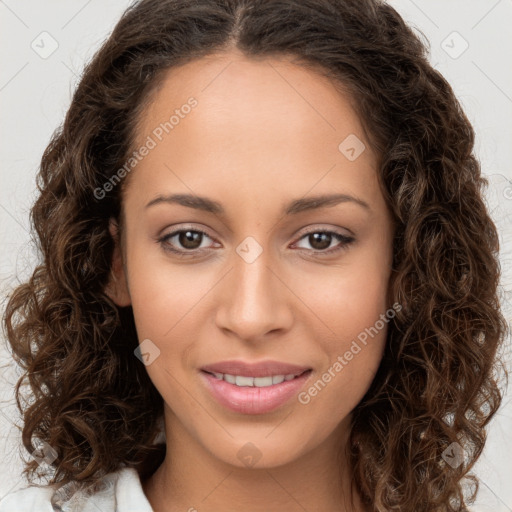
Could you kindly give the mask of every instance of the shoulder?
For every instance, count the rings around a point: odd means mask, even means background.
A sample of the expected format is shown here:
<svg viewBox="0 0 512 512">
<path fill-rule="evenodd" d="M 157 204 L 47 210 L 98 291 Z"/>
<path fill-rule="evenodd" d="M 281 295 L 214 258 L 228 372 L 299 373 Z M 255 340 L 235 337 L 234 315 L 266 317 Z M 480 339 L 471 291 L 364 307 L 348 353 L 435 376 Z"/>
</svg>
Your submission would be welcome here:
<svg viewBox="0 0 512 512">
<path fill-rule="evenodd" d="M 30 512 L 36 510 L 43 512 L 54 512 L 50 503 L 51 496 L 55 491 L 55 489 L 49 486 L 30 486 L 10 493 L 8 494 L 0 500 L 0 512 Z"/>
<path fill-rule="evenodd" d="M 149 503 L 143 492 L 142 486 L 137 472 L 132 468 L 123 468 L 105 476 L 92 488 L 84 488 L 74 482 L 59 488 L 55 485 L 39 486 L 30 486 L 10 493 L 0 500 L 0 512 L 66 512 L 70 511 L 77 512 L 96 512 L 100 510 L 104 512 L 131 512 L 135 509 L 139 512 L 153 512 Z"/>
</svg>

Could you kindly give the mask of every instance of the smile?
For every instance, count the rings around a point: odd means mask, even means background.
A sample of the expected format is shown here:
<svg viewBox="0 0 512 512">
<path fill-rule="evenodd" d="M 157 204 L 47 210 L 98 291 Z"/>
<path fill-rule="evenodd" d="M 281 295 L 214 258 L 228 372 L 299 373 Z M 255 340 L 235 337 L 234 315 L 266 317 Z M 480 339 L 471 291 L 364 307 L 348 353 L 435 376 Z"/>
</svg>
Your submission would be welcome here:
<svg viewBox="0 0 512 512">
<path fill-rule="evenodd" d="M 290 381 L 301 374 L 284 374 L 262 377 L 254 377 L 239 375 L 226 374 L 215 372 L 209 373 L 219 380 L 223 380 L 231 384 L 233 384 L 239 387 L 267 387 L 281 383 L 285 381 Z"/>
<path fill-rule="evenodd" d="M 203 369 L 198 373 L 207 391 L 217 404 L 233 412 L 241 414 L 252 415 L 269 413 L 291 402 L 297 403 L 291 400 L 304 388 L 312 373 L 312 369 L 299 369 L 297 373 L 282 373 L 263 376 L 253 376 L 231 373 L 214 372 Z"/>
</svg>

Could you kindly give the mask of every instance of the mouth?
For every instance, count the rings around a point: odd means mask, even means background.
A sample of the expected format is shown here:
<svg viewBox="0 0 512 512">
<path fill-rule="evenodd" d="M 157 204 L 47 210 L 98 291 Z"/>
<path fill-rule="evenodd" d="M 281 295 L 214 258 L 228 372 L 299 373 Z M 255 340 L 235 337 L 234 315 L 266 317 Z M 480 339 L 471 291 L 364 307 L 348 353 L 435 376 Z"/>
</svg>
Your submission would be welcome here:
<svg viewBox="0 0 512 512">
<path fill-rule="evenodd" d="M 220 406 L 236 413 L 252 415 L 269 413 L 287 404 L 306 384 L 313 372 L 311 368 L 303 367 L 281 363 L 268 362 L 255 365 L 250 365 L 240 362 L 226 362 L 201 368 L 199 374 L 207 390 Z"/>
<path fill-rule="evenodd" d="M 299 373 L 281 374 L 266 376 L 255 377 L 243 375 L 239 375 L 217 372 L 211 372 L 203 370 L 202 371 L 218 380 L 222 380 L 238 387 L 257 387 L 259 388 L 268 387 L 279 384 L 285 381 L 290 381 L 312 371 L 310 368 Z"/>
</svg>

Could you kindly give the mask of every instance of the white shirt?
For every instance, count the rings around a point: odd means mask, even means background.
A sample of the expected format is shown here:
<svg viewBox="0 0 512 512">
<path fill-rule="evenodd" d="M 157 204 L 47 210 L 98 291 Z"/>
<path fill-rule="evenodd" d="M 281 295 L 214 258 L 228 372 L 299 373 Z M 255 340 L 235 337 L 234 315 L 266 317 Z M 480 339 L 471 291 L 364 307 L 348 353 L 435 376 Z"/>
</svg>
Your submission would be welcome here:
<svg viewBox="0 0 512 512">
<path fill-rule="evenodd" d="M 77 484 L 73 482 L 56 490 L 59 485 L 35 486 L 29 486 L 10 493 L 0 501 L 0 512 L 137 512 L 153 512 L 152 508 L 143 491 L 139 476 L 135 469 L 124 467 L 119 470 L 104 476 L 96 486 L 94 491 L 87 491 L 77 488 Z"/>
</svg>

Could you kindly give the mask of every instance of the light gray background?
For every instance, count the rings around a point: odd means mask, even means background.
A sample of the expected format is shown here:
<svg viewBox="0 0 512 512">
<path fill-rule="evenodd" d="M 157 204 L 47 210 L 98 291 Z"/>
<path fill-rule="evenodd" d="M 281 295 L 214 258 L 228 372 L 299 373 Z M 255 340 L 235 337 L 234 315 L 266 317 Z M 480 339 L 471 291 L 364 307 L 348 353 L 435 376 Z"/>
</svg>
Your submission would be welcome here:
<svg viewBox="0 0 512 512">
<path fill-rule="evenodd" d="M 9 289 L 29 276 L 36 260 L 30 242 L 28 213 L 35 196 L 35 173 L 51 134 L 62 121 L 81 70 L 110 32 L 129 2 L 125 0 L 44 0 L 0 0 L 0 38 L 1 42 L 0 95 L 1 114 L 0 137 L 1 180 L 0 195 L 0 289 L 3 305 Z M 512 318 L 512 187 L 512 124 L 512 0 L 389 0 L 406 21 L 426 36 L 431 45 L 431 62 L 451 83 L 476 131 L 476 151 L 490 184 L 486 194 L 489 207 L 501 233 L 502 293 L 508 323 Z M 512 511 L 512 399 L 510 388 L 501 409 L 488 430 L 488 444 L 474 471 L 481 480 L 481 489 L 477 503 L 471 510 L 499 512 Z M 11 397 L 17 374 L 2 343 L 0 351 L 1 361 L 10 365 L 0 373 L 0 475 L 0 500 L 8 491 L 27 484 L 20 479 L 19 438 L 12 422 L 19 420 Z M 506 351 L 510 369 L 510 339 Z"/>
</svg>

